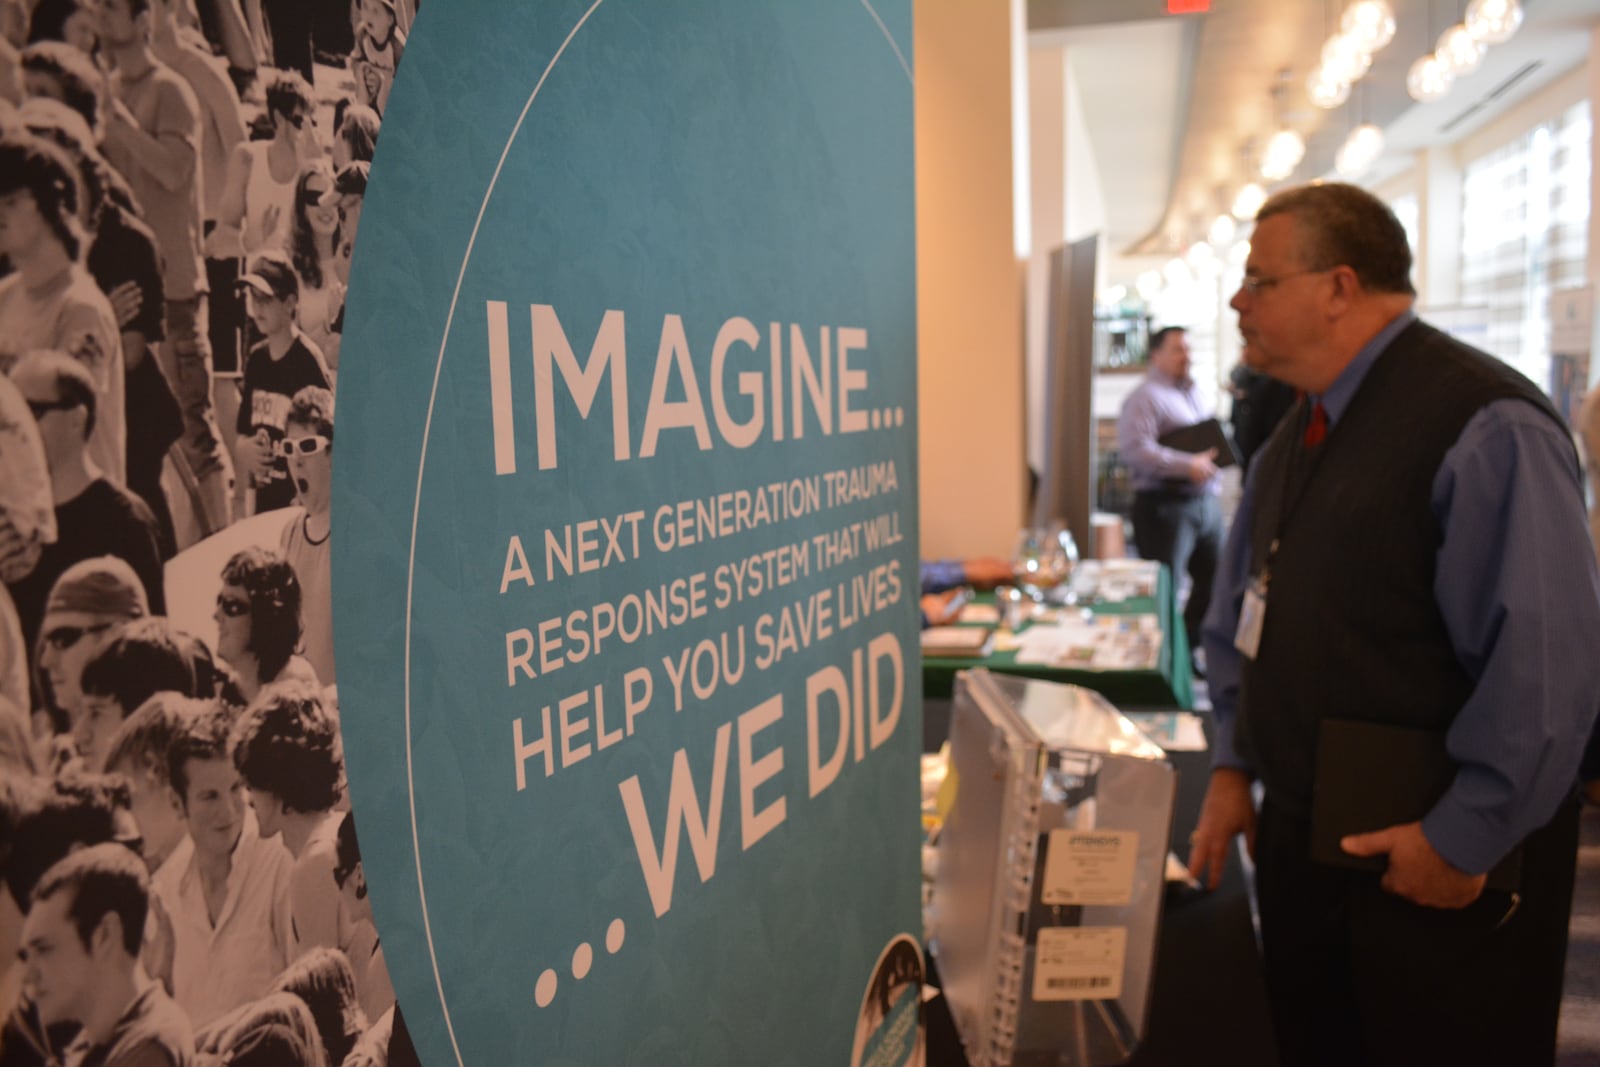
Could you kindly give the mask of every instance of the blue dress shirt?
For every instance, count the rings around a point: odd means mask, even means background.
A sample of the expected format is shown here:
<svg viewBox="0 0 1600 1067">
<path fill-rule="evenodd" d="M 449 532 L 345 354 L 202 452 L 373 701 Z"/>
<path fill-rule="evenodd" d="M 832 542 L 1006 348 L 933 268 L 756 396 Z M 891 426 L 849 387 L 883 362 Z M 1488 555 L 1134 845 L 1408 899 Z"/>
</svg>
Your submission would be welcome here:
<svg viewBox="0 0 1600 1067">
<path fill-rule="evenodd" d="M 1588 534 L 1581 490 L 1573 475 L 1570 440 L 1544 413 L 1519 400 L 1498 400 L 1476 413 L 1445 456 L 1432 484 L 1431 504 L 1443 535 L 1436 559 L 1434 593 L 1457 657 L 1476 687 L 1446 734 L 1446 747 L 1460 768 L 1450 789 L 1421 822 L 1425 837 L 1448 862 L 1469 874 L 1487 871 L 1524 836 L 1546 823 L 1575 782 L 1579 761 L 1600 705 L 1600 575 Z M 1254 481 L 1252 468 L 1217 571 L 1214 597 L 1202 631 L 1217 729 L 1212 765 L 1251 771 L 1232 743 L 1243 662 L 1233 642 L 1247 582 Z M 1373 337 L 1321 398 L 1331 431 L 1379 354 L 1416 317 L 1408 310 Z M 1264 625 L 1272 626 L 1270 588 Z"/>
<path fill-rule="evenodd" d="M 1159 444 L 1158 437 L 1172 430 L 1192 425 L 1212 417 L 1214 411 L 1201 397 L 1192 378 L 1177 379 L 1152 365 L 1144 379 L 1125 399 L 1118 419 L 1118 455 L 1129 470 L 1134 490 L 1180 492 L 1195 495 L 1220 492 L 1220 478 L 1214 476 L 1203 486 L 1190 483 L 1189 472 L 1193 454 Z"/>
</svg>

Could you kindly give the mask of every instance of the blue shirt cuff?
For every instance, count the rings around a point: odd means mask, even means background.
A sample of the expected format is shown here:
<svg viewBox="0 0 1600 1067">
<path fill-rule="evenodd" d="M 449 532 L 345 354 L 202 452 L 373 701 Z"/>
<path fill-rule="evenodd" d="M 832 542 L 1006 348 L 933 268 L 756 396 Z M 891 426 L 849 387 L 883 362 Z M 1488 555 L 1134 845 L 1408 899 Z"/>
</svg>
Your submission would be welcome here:
<svg viewBox="0 0 1600 1067">
<path fill-rule="evenodd" d="M 1519 837 L 1501 821 L 1490 817 L 1463 803 L 1460 787 L 1452 787 L 1424 818 L 1421 825 L 1424 836 L 1436 851 L 1451 865 L 1468 874 L 1476 875 L 1488 872 L 1518 843 Z"/>
<path fill-rule="evenodd" d="M 1234 719 L 1232 715 L 1221 715 L 1213 713 L 1214 733 L 1211 763 L 1212 769 L 1225 768 L 1239 770 L 1254 778 L 1254 770 L 1249 764 L 1237 751 L 1234 745 Z"/>
</svg>

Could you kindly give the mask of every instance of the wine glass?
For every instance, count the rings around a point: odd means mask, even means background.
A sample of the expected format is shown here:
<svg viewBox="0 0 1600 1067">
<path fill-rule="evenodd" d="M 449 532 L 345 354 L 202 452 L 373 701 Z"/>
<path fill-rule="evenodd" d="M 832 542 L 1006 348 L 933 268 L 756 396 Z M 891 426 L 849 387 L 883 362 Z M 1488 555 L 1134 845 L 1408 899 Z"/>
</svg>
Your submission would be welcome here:
<svg viewBox="0 0 1600 1067">
<path fill-rule="evenodd" d="M 1026 527 L 1019 532 L 1017 544 L 1012 556 L 1013 573 L 1017 586 L 1036 601 L 1042 601 L 1048 593 L 1064 580 L 1070 572 L 1071 562 L 1061 539 L 1054 530 L 1042 527 Z"/>
<path fill-rule="evenodd" d="M 1058 522 L 1052 526 L 1052 539 L 1060 554 L 1062 575 L 1058 581 L 1060 588 L 1053 598 L 1068 606 L 1077 603 L 1078 598 L 1070 582 L 1080 558 L 1078 547 L 1071 531 L 1064 523 Z"/>
</svg>

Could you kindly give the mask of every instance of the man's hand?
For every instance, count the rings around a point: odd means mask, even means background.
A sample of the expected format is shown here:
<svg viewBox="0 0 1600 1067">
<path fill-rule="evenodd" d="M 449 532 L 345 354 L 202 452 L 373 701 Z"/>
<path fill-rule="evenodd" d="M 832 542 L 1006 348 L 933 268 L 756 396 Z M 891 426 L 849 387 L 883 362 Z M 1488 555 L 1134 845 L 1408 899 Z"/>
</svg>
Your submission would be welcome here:
<svg viewBox="0 0 1600 1067">
<path fill-rule="evenodd" d="M 42 552 L 43 544 L 37 533 L 32 537 L 24 537 L 7 516 L 0 515 L 0 579 L 8 583 L 13 583 L 22 579 L 32 572 Z"/>
<path fill-rule="evenodd" d="M 953 589 L 940 593 L 928 594 L 921 597 L 920 604 L 921 610 L 929 626 L 935 626 L 953 622 L 960 612 L 960 607 L 953 604 L 961 589 Z"/>
<path fill-rule="evenodd" d="M 1447 909 L 1461 909 L 1475 901 L 1482 892 L 1487 880 L 1487 874 L 1470 875 L 1454 867 L 1435 850 L 1422 831 L 1420 822 L 1411 822 L 1364 834 L 1350 835 L 1341 839 L 1341 848 L 1350 855 L 1363 856 L 1387 855 L 1388 865 L 1381 882 L 1382 889 L 1422 906 Z"/>
<path fill-rule="evenodd" d="M 1247 847 L 1253 858 L 1256 827 L 1256 814 L 1250 791 L 1252 779 L 1242 771 L 1230 768 L 1217 768 L 1212 771 L 1195 832 L 1191 836 L 1188 866 L 1192 875 L 1209 889 L 1217 888 L 1227 860 L 1227 852 L 1234 838 L 1241 833 L 1245 835 Z"/>
<path fill-rule="evenodd" d="M 270 237 L 276 233 L 282 214 L 282 208 L 274 203 L 264 206 L 262 217 L 262 236 Z"/>
<path fill-rule="evenodd" d="M 119 329 L 126 329 L 142 310 L 143 298 L 142 290 L 137 282 L 130 280 L 116 286 L 105 294 L 112 307 Z"/>
<path fill-rule="evenodd" d="M 1209 481 L 1218 471 L 1214 461 L 1218 453 L 1216 448 L 1212 448 L 1203 452 L 1194 454 L 1190 457 L 1188 467 L 1188 478 L 1199 485 Z"/>
<path fill-rule="evenodd" d="M 254 435 L 238 437 L 236 452 L 236 465 L 241 468 L 246 475 L 257 478 L 263 477 L 273 465 L 273 459 L 270 435 L 265 428 L 258 428 Z"/>
</svg>

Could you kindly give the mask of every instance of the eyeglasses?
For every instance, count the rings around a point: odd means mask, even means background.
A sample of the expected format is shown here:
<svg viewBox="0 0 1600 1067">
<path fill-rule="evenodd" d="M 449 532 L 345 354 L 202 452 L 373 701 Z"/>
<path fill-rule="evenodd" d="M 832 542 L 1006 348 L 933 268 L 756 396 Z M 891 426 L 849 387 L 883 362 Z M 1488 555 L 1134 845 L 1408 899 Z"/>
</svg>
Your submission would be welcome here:
<svg viewBox="0 0 1600 1067">
<path fill-rule="evenodd" d="M 27 404 L 35 419 L 41 419 L 48 413 L 52 411 L 66 411 L 81 406 L 81 399 L 67 398 L 51 401 L 40 401 L 28 400 Z"/>
<path fill-rule="evenodd" d="M 320 188 L 307 186 L 302 188 L 300 192 L 300 200 L 303 206 L 317 206 L 331 192 L 331 188 Z"/>
<path fill-rule="evenodd" d="M 247 601 L 220 594 L 217 598 L 217 606 L 225 616 L 232 618 L 242 617 L 250 612 L 250 606 Z"/>
<path fill-rule="evenodd" d="M 331 440 L 319 434 L 295 438 L 286 438 L 278 443 L 277 450 L 283 457 L 291 457 L 297 454 L 302 455 L 314 455 L 331 448 Z"/>
<path fill-rule="evenodd" d="M 1300 276 L 1327 273 L 1338 268 L 1334 267 L 1314 270 L 1306 270 L 1290 272 L 1273 277 L 1263 277 L 1248 275 L 1244 276 L 1240 284 L 1240 290 L 1253 297 L 1273 288 L 1288 280 Z"/>
<path fill-rule="evenodd" d="M 94 625 L 82 627 L 74 626 L 62 626 L 54 628 L 43 635 L 43 642 L 58 652 L 63 652 L 73 647 L 85 636 L 102 632 L 114 625 L 111 621 Z"/>
</svg>

